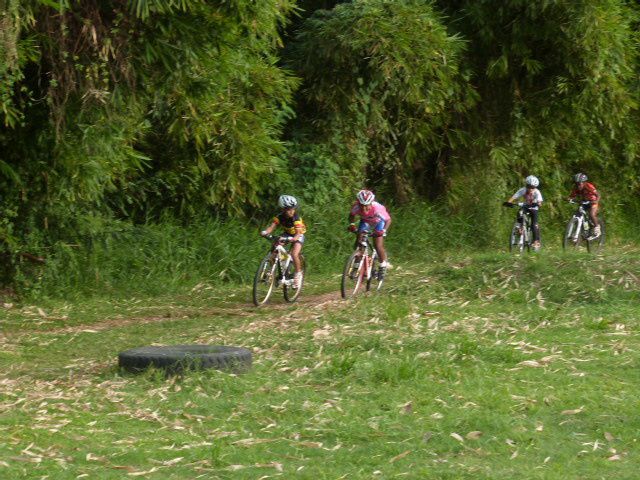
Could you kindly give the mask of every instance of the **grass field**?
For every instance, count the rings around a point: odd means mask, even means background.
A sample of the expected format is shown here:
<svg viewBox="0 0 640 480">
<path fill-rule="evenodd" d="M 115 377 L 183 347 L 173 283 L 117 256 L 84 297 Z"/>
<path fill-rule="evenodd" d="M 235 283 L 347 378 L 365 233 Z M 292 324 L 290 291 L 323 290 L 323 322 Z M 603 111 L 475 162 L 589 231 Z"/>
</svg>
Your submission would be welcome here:
<svg viewBox="0 0 640 480">
<path fill-rule="evenodd" d="M 519 258 L 501 254 L 463 254 L 396 265 L 382 293 L 348 301 L 338 299 L 339 277 L 311 276 L 299 303 L 290 307 L 278 298 L 264 310 L 250 307 L 248 285 L 202 285 L 172 296 L 89 300 L 67 303 L 51 301 L 37 305 L 7 305 L 1 314 L 0 359 L 0 478 L 160 478 L 252 479 L 269 478 L 600 479 L 638 479 L 640 412 L 640 254 L 630 247 L 597 257 L 549 251 Z M 240 376 L 212 371 L 167 378 L 155 371 L 136 376 L 118 371 L 115 358 L 121 350 L 151 344 L 209 343 L 243 346 L 254 350 L 252 371 Z"/>
</svg>

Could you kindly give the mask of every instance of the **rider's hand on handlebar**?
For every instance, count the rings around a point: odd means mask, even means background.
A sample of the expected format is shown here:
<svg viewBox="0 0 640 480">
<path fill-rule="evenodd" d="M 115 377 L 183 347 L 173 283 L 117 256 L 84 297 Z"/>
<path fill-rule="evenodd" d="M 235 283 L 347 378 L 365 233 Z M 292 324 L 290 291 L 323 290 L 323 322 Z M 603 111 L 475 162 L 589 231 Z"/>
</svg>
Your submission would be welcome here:
<svg viewBox="0 0 640 480">
<path fill-rule="evenodd" d="M 567 201 L 571 204 L 575 204 L 576 203 L 575 199 L 571 198 Z"/>
<path fill-rule="evenodd" d="M 260 232 L 260 236 L 265 237 L 269 236 L 268 235 L 268 232 L 265 230 L 264 230 Z"/>
<path fill-rule="evenodd" d="M 351 223 L 347 228 L 348 231 L 354 233 L 357 231 L 357 227 L 355 223 Z"/>
<path fill-rule="evenodd" d="M 513 207 L 514 205 L 514 204 L 508 201 L 504 201 L 502 205 L 506 207 Z"/>
</svg>

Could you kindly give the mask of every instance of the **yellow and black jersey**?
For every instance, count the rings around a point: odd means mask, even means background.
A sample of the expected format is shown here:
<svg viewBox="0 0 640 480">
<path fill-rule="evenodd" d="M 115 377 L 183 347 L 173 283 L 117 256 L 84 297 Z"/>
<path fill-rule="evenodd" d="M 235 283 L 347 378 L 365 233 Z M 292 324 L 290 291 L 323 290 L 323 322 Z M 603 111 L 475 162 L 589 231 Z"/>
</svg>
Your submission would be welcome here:
<svg viewBox="0 0 640 480">
<path fill-rule="evenodd" d="M 296 212 L 293 217 L 288 217 L 284 212 L 274 217 L 273 222 L 277 225 L 281 226 L 286 233 L 291 235 L 300 234 L 304 234 L 306 231 L 306 227 L 304 223 L 302 218 Z"/>
</svg>

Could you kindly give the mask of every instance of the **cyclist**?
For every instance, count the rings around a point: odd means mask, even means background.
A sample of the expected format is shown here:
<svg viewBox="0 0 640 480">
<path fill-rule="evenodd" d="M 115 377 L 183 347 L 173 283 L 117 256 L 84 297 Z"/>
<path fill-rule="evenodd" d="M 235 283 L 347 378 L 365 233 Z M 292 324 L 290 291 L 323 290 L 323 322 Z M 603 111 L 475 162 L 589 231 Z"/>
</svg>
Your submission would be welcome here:
<svg viewBox="0 0 640 480">
<path fill-rule="evenodd" d="M 571 201 L 578 197 L 583 201 L 589 201 L 589 214 L 591 221 L 594 226 L 594 232 L 587 240 L 594 240 L 601 236 L 601 227 L 598 220 L 598 212 L 599 208 L 600 194 L 593 183 L 587 181 L 588 179 L 587 175 L 583 173 L 577 173 L 573 178 L 575 185 L 569 196 L 569 200 Z"/>
<path fill-rule="evenodd" d="M 541 192 L 537 188 L 540 184 L 539 180 L 536 176 L 530 175 L 525 178 L 525 186 L 512 195 L 510 199 L 503 204 L 506 206 L 513 206 L 516 199 L 524 198 L 523 210 L 531 216 L 533 235 L 533 245 L 534 250 L 538 250 L 540 247 L 540 230 L 538 220 L 538 215 L 539 207 L 542 205 L 543 199 Z M 520 216 L 517 221 L 522 224 L 523 220 Z"/>
<path fill-rule="evenodd" d="M 284 241 L 287 241 L 293 244 L 290 251 L 294 264 L 295 271 L 293 287 L 297 289 L 300 285 L 302 277 L 302 266 L 300 256 L 305 237 L 306 227 L 302 219 L 297 212 L 298 204 L 296 197 L 288 195 L 281 195 L 278 200 L 278 204 L 282 211 L 274 217 L 272 222 L 267 228 L 260 232 L 260 235 L 264 237 L 270 235 L 278 225 L 284 230 L 284 234 L 279 237 Z"/>
<path fill-rule="evenodd" d="M 374 241 L 374 245 L 381 263 L 380 267 L 383 273 L 390 265 L 388 262 L 383 240 L 391 224 L 391 218 L 385 207 L 381 204 L 375 201 L 375 195 L 370 190 L 361 190 L 356 194 L 357 200 L 353 205 L 349 214 L 349 225 L 348 230 L 352 232 L 358 232 L 358 242 L 362 241 L 362 234 L 370 231 Z M 356 215 L 360 217 L 360 222 L 356 226 L 355 219 Z"/>
</svg>

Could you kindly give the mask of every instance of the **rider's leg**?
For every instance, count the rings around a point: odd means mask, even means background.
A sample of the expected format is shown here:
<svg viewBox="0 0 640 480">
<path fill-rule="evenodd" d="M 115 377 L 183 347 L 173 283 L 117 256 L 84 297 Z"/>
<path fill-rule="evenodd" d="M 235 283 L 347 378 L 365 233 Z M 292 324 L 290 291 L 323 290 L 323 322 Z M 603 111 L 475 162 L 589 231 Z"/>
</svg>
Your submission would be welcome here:
<svg viewBox="0 0 640 480">
<path fill-rule="evenodd" d="M 384 248 L 384 237 L 382 236 L 377 236 L 379 237 L 374 237 L 374 245 L 379 258 L 381 263 L 387 261 L 387 257 L 386 252 Z"/>
<path fill-rule="evenodd" d="M 596 228 L 599 227 L 598 215 L 599 205 L 596 203 L 592 203 L 591 206 L 589 213 L 591 221 Z"/>
<path fill-rule="evenodd" d="M 385 229 L 385 220 L 380 220 L 376 226 L 373 234 L 374 238 L 374 245 L 379 258 L 381 263 L 385 263 L 387 261 L 387 257 L 386 252 L 384 248 L 384 244 L 383 237 Z"/>
<path fill-rule="evenodd" d="M 302 248 L 302 243 L 298 242 L 295 242 L 292 246 L 290 252 L 293 259 L 295 269 L 296 273 L 301 272 L 302 268 L 301 260 L 300 259 L 300 255 Z"/>
<path fill-rule="evenodd" d="M 538 246 L 540 242 L 540 229 L 538 219 L 538 209 L 528 209 L 531 216 L 531 220 L 533 236 L 533 240 Z"/>
</svg>

